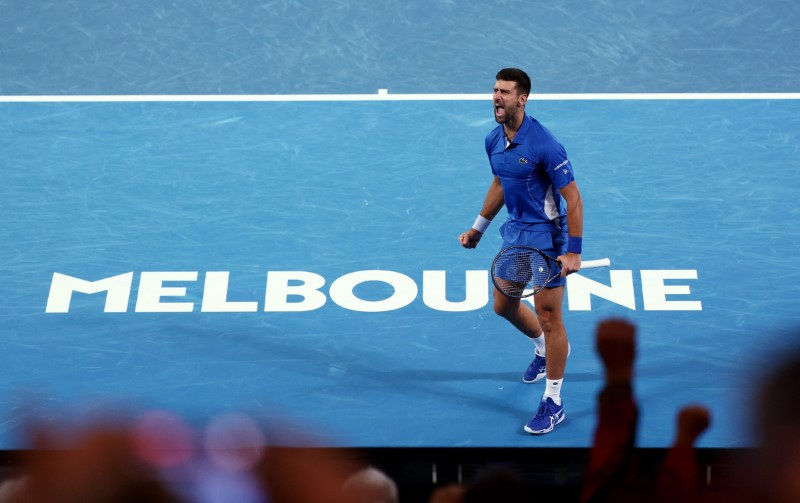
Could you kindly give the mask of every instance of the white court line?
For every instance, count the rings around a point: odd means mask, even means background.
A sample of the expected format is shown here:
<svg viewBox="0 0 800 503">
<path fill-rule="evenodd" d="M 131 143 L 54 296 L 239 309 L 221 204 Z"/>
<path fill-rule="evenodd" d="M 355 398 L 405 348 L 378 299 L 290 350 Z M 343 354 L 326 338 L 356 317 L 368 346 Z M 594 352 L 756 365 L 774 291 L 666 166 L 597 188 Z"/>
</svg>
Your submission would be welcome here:
<svg viewBox="0 0 800 503">
<path fill-rule="evenodd" d="M 334 102 L 357 101 L 488 101 L 492 99 L 492 95 L 488 93 L 476 94 L 391 94 L 385 89 L 380 89 L 377 94 L 347 94 L 239 95 L 55 95 L 23 96 L 0 96 L 0 103 L 26 103 L 131 102 Z M 800 93 L 578 93 L 574 94 L 532 94 L 529 99 L 535 101 L 588 101 L 641 100 L 800 100 Z"/>
</svg>

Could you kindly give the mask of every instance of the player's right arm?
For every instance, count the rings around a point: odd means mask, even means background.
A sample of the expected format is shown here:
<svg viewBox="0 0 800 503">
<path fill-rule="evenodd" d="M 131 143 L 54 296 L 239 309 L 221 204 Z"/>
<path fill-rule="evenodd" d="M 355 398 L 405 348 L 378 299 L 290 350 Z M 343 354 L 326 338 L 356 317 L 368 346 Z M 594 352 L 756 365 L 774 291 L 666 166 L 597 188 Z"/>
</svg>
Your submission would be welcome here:
<svg viewBox="0 0 800 503">
<path fill-rule="evenodd" d="M 482 208 L 479 215 L 488 220 L 493 220 L 502 207 L 504 203 L 504 193 L 499 177 L 495 176 L 489 188 Z M 482 237 L 483 233 L 473 227 L 459 236 L 459 240 L 462 246 L 466 248 L 475 248 Z"/>
</svg>

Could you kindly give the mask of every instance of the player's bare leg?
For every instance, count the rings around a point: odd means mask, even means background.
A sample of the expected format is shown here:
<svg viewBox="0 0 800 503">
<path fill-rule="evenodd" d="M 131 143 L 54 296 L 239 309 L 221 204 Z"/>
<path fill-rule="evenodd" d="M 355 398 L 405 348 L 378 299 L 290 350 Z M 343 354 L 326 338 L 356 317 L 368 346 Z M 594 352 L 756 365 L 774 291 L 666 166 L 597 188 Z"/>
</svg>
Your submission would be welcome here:
<svg viewBox="0 0 800 503">
<path fill-rule="evenodd" d="M 562 317 L 562 306 L 564 286 L 553 288 L 543 288 L 535 297 L 535 306 L 538 317 L 538 322 L 545 334 L 547 361 L 547 379 L 563 379 L 569 348 L 568 341 Z"/>
<path fill-rule="evenodd" d="M 537 294 L 535 304 L 538 321 L 545 334 L 547 360 L 546 365 L 546 382 L 544 394 L 538 406 L 536 414 L 524 427 L 525 431 L 534 434 L 544 434 L 553 430 L 565 417 L 563 404 L 560 395 L 569 347 L 562 319 L 562 306 L 564 286 L 553 288 L 545 288 Z"/>
<path fill-rule="evenodd" d="M 523 373 L 522 380 L 526 383 L 535 383 L 546 377 L 546 343 L 539 320 L 535 313 L 527 303 L 523 303 L 518 299 L 510 298 L 502 294 L 499 290 L 494 289 L 494 308 L 496 313 L 504 317 L 531 340 L 535 348 L 533 359 Z"/>
<path fill-rule="evenodd" d="M 493 294 L 494 301 L 493 305 L 495 313 L 506 319 L 515 327 L 524 334 L 530 338 L 534 338 L 539 337 L 542 333 L 542 327 L 539 322 L 535 313 L 528 305 L 523 303 L 519 299 L 507 297 L 494 287 Z"/>
</svg>

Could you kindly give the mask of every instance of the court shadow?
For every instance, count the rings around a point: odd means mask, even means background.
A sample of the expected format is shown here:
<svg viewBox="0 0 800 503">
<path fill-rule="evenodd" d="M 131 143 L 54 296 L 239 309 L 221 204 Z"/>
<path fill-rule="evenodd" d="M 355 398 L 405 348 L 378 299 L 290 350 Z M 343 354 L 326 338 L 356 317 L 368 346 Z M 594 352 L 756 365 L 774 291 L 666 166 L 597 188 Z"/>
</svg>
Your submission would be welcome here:
<svg viewBox="0 0 800 503">
<path fill-rule="evenodd" d="M 568 365 L 565 376 L 566 381 L 573 382 L 594 382 L 601 383 L 605 380 L 602 374 L 591 372 L 570 372 Z"/>
<path fill-rule="evenodd" d="M 309 350 L 309 342 L 295 337 L 290 337 L 275 328 L 269 327 L 257 335 L 246 332 L 227 332 L 224 337 L 235 339 L 237 344 L 216 344 L 214 348 L 214 359 L 234 361 L 245 356 L 250 361 L 266 355 L 268 361 L 280 362 L 284 371 L 289 370 L 294 385 L 307 378 L 310 383 L 320 378 L 320 369 L 339 368 L 337 377 L 340 386 L 349 389 L 357 389 L 364 393 L 375 391 L 428 399 L 432 398 L 444 404 L 504 413 L 516 419 L 527 416 L 531 411 L 526 408 L 516 408 L 505 399 L 495 399 L 479 390 L 473 393 L 456 385 L 460 382 L 493 381 L 504 385 L 521 383 L 521 373 L 516 371 L 476 372 L 468 370 L 414 369 L 404 369 L 400 358 L 379 350 L 373 346 L 345 345 L 336 344 Z M 221 337 L 210 328 L 199 326 L 173 326 L 168 329 L 174 343 L 176 334 L 181 333 L 195 340 L 212 340 Z M 204 348 L 195 346 L 193 351 L 204 352 Z"/>
<path fill-rule="evenodd" d="M 509 371 L 487 372 L 436 370 L 426 369 L 401 369 L 397 370 L 392 370 L 391 374 L 396 378 L 406 381 L 410 380 L 415 381 L 429 382 L 433 381 L 444 382 L 473 381 L 488 380 L 486 381 L 516 382 L 521 381 L 521 373 Z"/>
</svg>

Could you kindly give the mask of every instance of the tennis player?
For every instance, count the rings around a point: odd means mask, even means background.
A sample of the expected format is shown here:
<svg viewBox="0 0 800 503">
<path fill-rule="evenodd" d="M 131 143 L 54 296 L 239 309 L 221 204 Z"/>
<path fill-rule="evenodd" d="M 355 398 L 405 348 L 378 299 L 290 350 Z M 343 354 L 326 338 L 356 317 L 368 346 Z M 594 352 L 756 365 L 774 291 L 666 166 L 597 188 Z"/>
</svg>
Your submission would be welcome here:
<svg viewBox="0 0 800 503">
<path fill-rule="evenodd" d="M 500 228 L 504 248 L 513 245 L 523 245 L 537 248 L 561 261 L 562 274 L 535 296 L 535 313 L 528 305 L 494 290 L 494 310 L 529 338 L 534 346 L 534 359 L 522 377 L 528 384 L 546 377 L 546 387 L 535 416 L 523 428 L 534 435 L 551 432 L 565 418 L 561 390 L 569 347 L 562 319 L 562 303 L 566 275 L 580 270 L 583 218 L 582 200 L 565 149 L 549 130 L 524 112 L 531 86 L 531 80 L 524 71 L 508 67 L 497 74 L 493 93 L 494 115 L 498 126 L 486 136 L 485 145 L 494 177 L 481 210 L 472 228 L 459 236 L 460 244 L 466 248 L 475 248 L 491 222 L 505 203 L 509 217 Z"/>
</svg>

